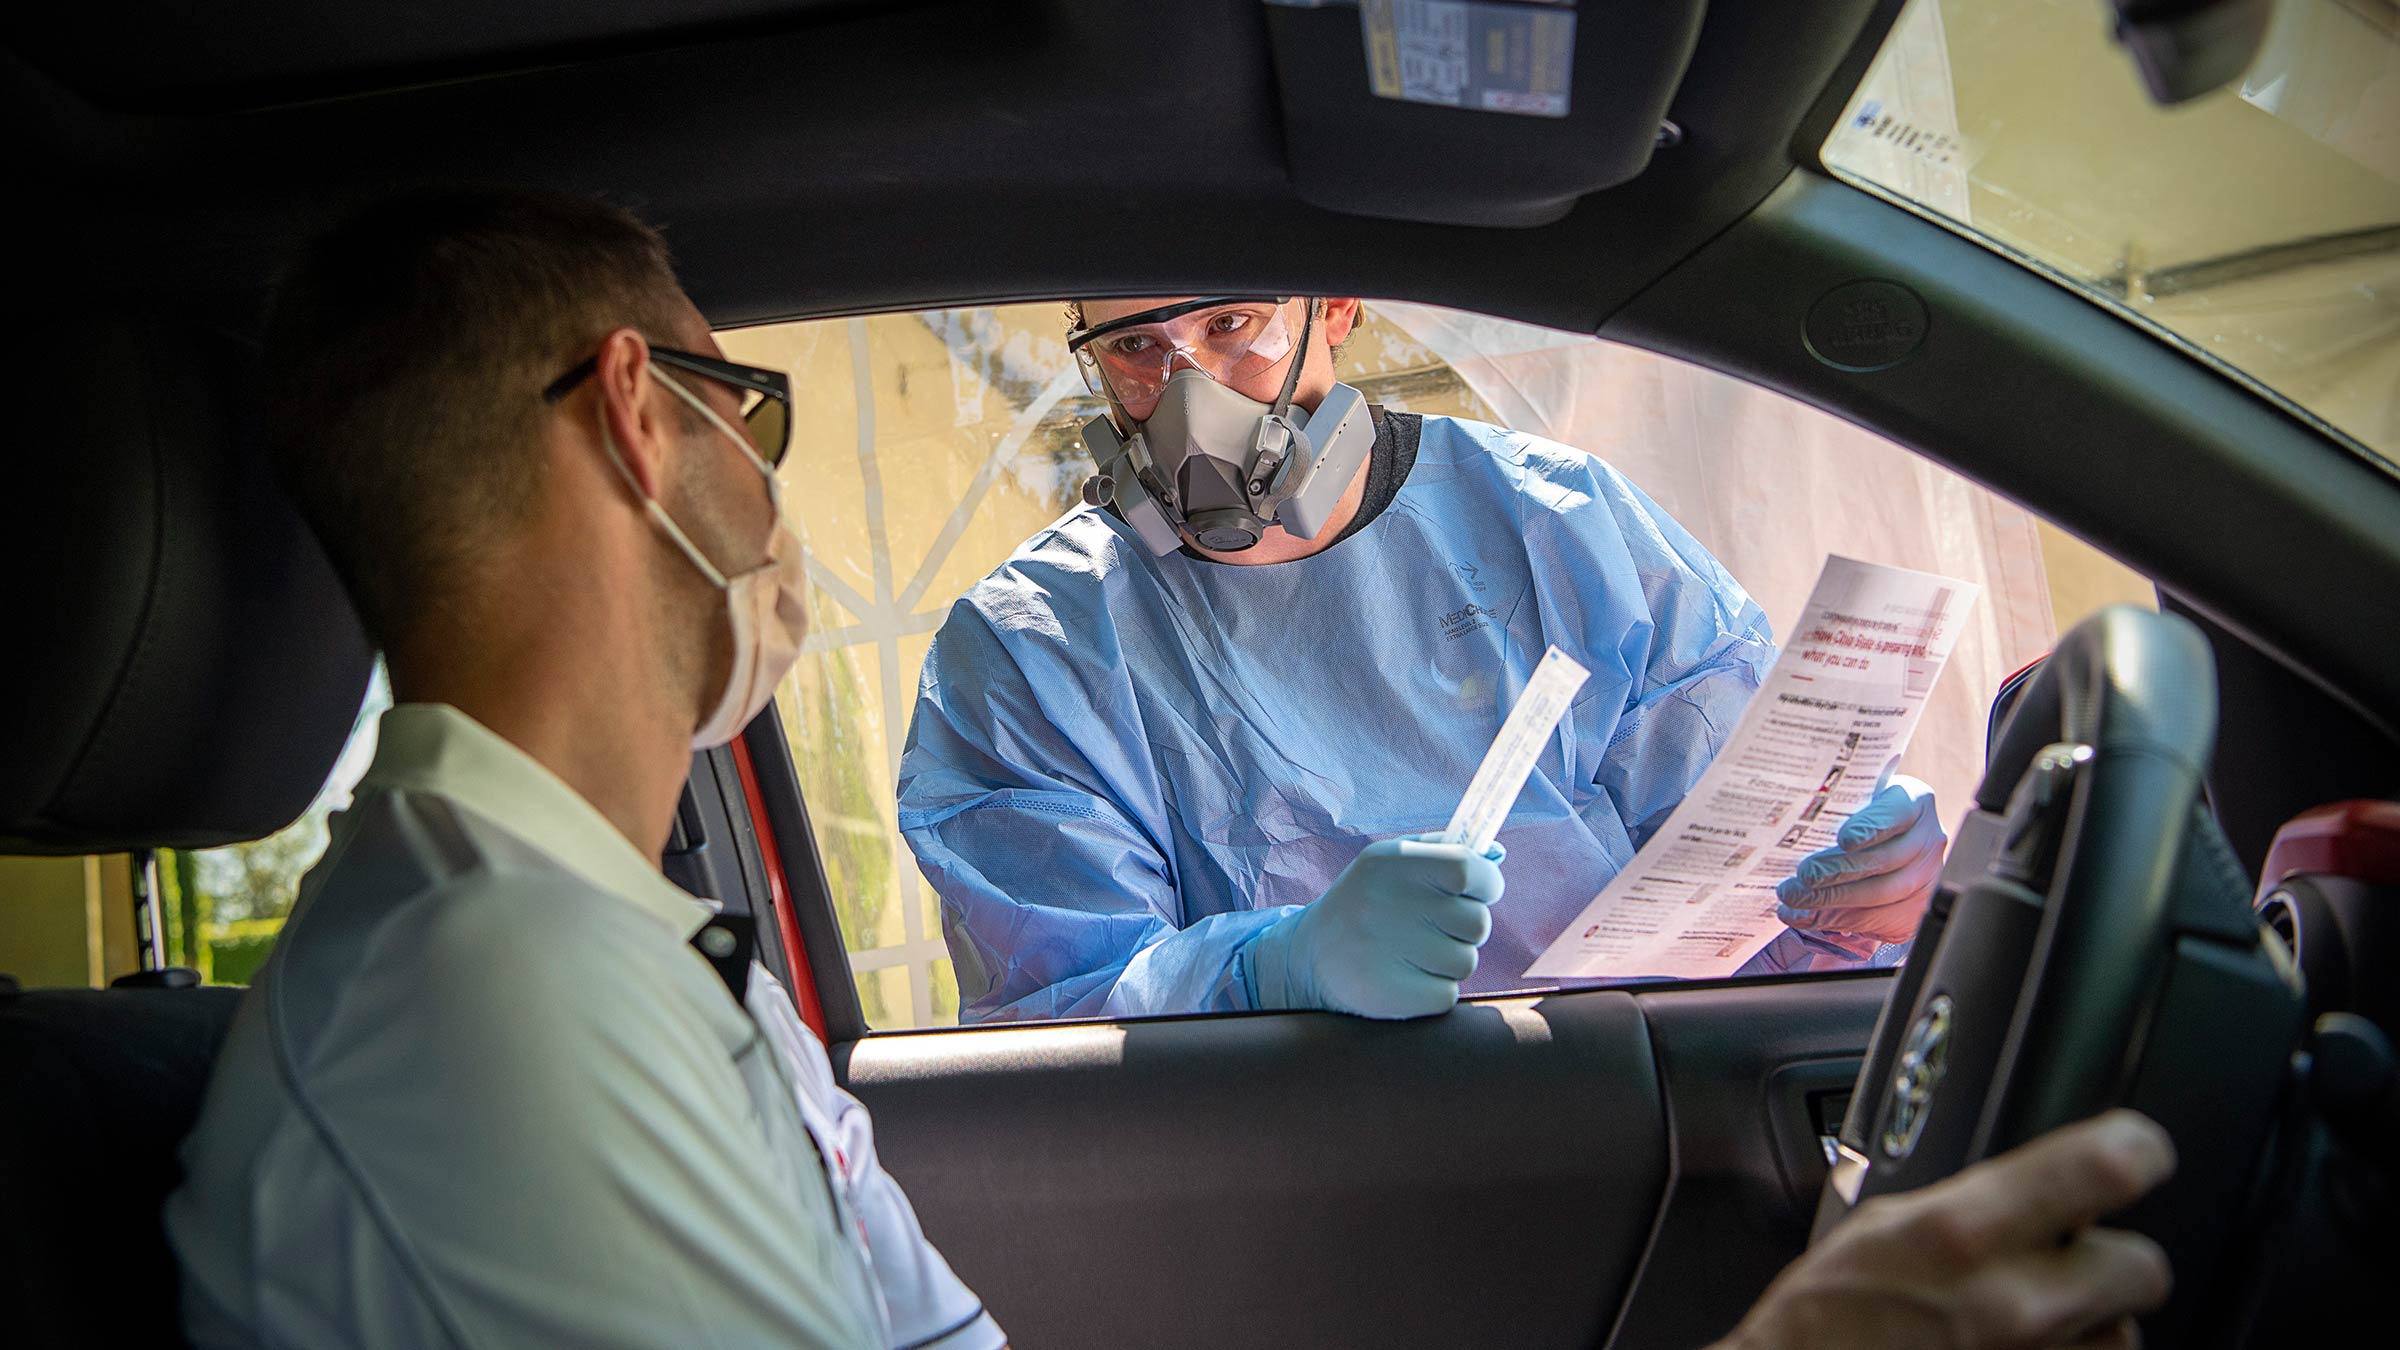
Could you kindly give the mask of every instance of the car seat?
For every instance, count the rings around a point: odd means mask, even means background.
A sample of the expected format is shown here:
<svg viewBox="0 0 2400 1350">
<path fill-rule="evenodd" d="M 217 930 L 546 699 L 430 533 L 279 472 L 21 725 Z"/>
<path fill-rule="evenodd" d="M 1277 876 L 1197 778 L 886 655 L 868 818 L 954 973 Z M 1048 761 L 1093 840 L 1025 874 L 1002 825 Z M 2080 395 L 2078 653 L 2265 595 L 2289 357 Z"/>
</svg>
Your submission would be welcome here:
<svg viewBox="0 0 2400 1350">
<path fill-rule="evenodd" d="M 204 847 L 266 836 L 301 814 L 333 766 L 363 698 L 372 657 L 325 558 L 274 485 L 245 409 L 251 381 L 243 348 L 224 337 L 158 321 L 83 317 L 100 306 L 81 296 L 33 311 L 65 316 L 20 374 L 27 390 L 9 495 L 32 506 L 22 527 L 0 531 L 6 574 L 42 582 L 12 589 L 10 695 L 0 702 L 0 853 L 87 854 L 161 846 Z M 175 1149 L 192 1122 L 239 989 L 144 987 L 21 990 L 0 980 L 0 1297 L 12 1346 L 177 1344 L 177 1282 L 158 1214 L 179 1176 Z M 17 897 L 0 893 L 0 924 Z"/>
</svg>

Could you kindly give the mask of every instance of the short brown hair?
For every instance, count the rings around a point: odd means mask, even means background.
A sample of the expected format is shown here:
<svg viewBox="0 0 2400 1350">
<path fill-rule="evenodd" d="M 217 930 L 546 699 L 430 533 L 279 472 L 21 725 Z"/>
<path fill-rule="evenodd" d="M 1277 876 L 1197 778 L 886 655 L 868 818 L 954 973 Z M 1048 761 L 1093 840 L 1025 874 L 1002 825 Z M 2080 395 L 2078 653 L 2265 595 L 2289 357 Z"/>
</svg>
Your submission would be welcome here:
<svg viewBox="0 0 2400 1350">
<path fill-rule="evenodd" d="M 445 595 L 495 531 L 524 517 L 541 485 L 541 390 L 618 326 L 635 326 L 653 340 L 672 343 L 681 293 L 662 236 L 624 209 L 578 196 L 501 190 L 420 193 L 374 206 L 337 226 L 311 246 L 278 293 L 269 327 L 266 372 L 270 435 L 282 479 L 340 573 L 372 640 L 387 647 Z"/>
</svg>

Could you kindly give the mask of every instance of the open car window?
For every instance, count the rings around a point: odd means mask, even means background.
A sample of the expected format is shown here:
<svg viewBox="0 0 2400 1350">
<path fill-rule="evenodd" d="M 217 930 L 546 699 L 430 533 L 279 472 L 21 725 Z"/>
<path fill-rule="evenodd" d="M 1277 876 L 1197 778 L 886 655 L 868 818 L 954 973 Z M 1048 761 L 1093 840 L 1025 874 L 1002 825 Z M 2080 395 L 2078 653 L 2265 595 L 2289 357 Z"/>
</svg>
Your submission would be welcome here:
<svg viewBox="0 0 2400 1350">
<path fill-rule="evenodd" d="M 1944 221 L 2126 315 L 2311 416 L 2389 464 L 2400 460 L 2400 10 L 2382 0 L 2294 0 L 2277 4 L 2261 52 L 2242 80 L 2173 109 L 2153 106 L 2108 33 L 2104 7 L 2076 0 L 1911 0 L 1822 150 L 1832 172 Z"/>
<path fill-rule="evenodd" d="M 1030 304 L 763 325 L 718 334 L 730 357 L 791 372 L 796 422 L 783 499 L 807 543 L 813 621 L 801 661 L 778 697 L 868 1026 L 885 1031 L 998 1019 L 973 1007 L 978 989 L 1028 967 L 1067 984 L 1085 966 L 1139 947 L 1139 940 L 1026 937 L 1019 951 L 971 901 L 977 884 L 1005 874 L 1050 902 L 1077 887 L 1220 884 L 1205 872 L 1224 858 L 1256 860 L 1259 877 L 1346 862 L 1313 858 L 1274 813 L 1292 806 L 1296 820 L 1342 796 L 1344 767 L 1318 742 L 1283 757 L 1280 773 L 1234 753 L 1236 783 L 1200 783 L 1221 768 L 1189 762 L 1213 737 L 1145 722 L 1095 689 L 1037 689 L 1038 709 L 979 684 L 971 700 L 945 689 L 926 656 L 964 594 L 1080 511 L 1092 466 L 1077 427 L 1104 410 L 1068 355 L 1063 305 Z M 1723 565 L 1783 638 L 1830 553 L 1971 580 L 1983 590 L 1911 745 L 1903 770 L 1930 783 L 1953 826 L 1980 776 L 1988 711 L 1998 686 L 2086 613 L 2110 602 L 2152 603 L 2145 580 L 2020 509 L 1888 442 L 1766 389 L 1618 344 L 1422 305 L 1368 302 L 1337 371 L 1382 410 L 1536 436 L 1609 465 Z M 1025 814 L 1049 824 L 927 842 L 962 816 L 926 824 L 924 750 L 911 748 L 931 699 L 944 724 L 996 725 L 971 773 L 994 775 L 992 796 L 946 810 Z M 1539 867 L 1510 872 L 1504 905 L 1561 929 L 1597 889 L 1577 880 L 1550 896 Z M 1246 669 L 1216 641 L 1270 642 L 1277 626 L 1219 615 L 1218 632 L 1190 637 L 1197 664 Z M 1078 629 L 1098 619 L 1023 616 L 1069 646 L 1122 645 L 1133 620 L 1122 596 L 1110 633 Z M 1361 670 L 1434 658 L 1449 630 L 1393 632 L 1384 651 L 1360 651 Z M 1153 849 L 1163 862 L 1095 879 L 1083 846 L 1103 831 L 1129 856 Z M 1096 1014 L 1100 998 L 1006 1008 L 1005 1020 Z M 1453 579 L 1467 607 L 1508 569 L 1466 562 Z M 1219 690 L 1217 713 L 1249 722 L 1273 719 L 1272 704 Z M 1354 724 L 1442 717 L 1442 708 L 1360 707 Z M 1175 805 L 1140 800 L 1127 775 L 1174 782 Z M 1349 825 L 1368 835 L 1441 828 L 1438 818 Z M 1517 961 L 1477 993 L 1535 986 Z M 1423 792 L 1454 804 L 1468 775 Z M 1117 904 L 1106 923 L 1140 926 L 1142 914 Z M 1146 766 L 1100 763 L 1131 744 Z M 1046 766 L 1041 782 L 1011 778 L 1033 759 Z M 1411 483 L 1440 470 L 1429 452 Z M 1068 801 L 1103 779 L 1121 786 Z M 1188 827 L 1197 844 L 1161 838 Z M 1362 753 L 1358 773 L 1383 772 Z"/>
<path fill-rule="evenodd" d="M 388 682 L 379 660 L 345 746 L 309 807 L 294 822 L 264 838 L 210 849 L 160 849 L 156 854 L 159 911 L 166 962 L 196 970 L 206 982 L 241 985 L 251 983 L 265 962 L 290 915 L 303 879 L 329 846 L 329 818 L 349 805 L 356 786 L 373 761 L 380 716 L 392 703 Z"/>
</svg>

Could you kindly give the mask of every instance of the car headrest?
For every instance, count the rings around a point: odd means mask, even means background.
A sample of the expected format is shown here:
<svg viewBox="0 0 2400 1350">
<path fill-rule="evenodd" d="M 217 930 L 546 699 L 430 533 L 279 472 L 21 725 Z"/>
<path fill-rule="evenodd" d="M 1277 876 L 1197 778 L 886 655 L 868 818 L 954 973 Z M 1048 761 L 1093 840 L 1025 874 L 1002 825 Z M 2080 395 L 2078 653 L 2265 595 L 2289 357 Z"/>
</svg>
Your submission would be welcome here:
<svg viewBox="0 0 2400 1350">
<path fill-rule="evenodd" d="M 255 357 L 245 343 L 171 322 L 84 317 L 60 307 L 35 354 L 12 362 L 17 444 L 3 493 L 22 520 L 0 530 L 0 568 L 8 578 L 6 683 L 15 691 L 0 699 L 0 852 L 81 853 L 151 846 L 201 847 L 262 837 L 305 810 L 337 759 L 364 696 L 372 654 L 326 558 L 275 483 L 257 430 Z"/>
</svg>

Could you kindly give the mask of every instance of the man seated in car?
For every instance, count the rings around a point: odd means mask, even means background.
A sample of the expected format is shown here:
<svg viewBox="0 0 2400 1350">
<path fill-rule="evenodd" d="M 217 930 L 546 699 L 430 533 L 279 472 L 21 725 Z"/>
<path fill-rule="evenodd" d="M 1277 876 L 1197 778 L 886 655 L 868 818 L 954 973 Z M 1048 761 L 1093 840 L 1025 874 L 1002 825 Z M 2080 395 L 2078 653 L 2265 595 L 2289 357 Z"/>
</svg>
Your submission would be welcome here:
<svg viewBox="0 0 2400 1350">
<path fill-rule="evenodd" d="M 1331 449 L 1336 353 L 1359 318 L 1356 298 L 1202 297 L 1080 302 L 1068 342 L 1123 438 L 1140 432 L 1151 463 L 1103 462 L 1100 500 L 1039 533 L 955 605 L 928 653 L 898 785 L 898 822 L 942 902 L 966 1021 L 1312 1006 L 1384 1018 L 1435 1014 L 1466 992 L 1506 988 L 1680 803 L 1729 732 L 1776 654 L 1763 612 L 1709 553 L 1633 485 L 1592 455 L 1483 423 L 1375 409 L 1355 416 L 1354 469 Z M 1931 894 L 1945 843 L 1929 789 L 1901 778 L 1882 789 L 1778 890 L 1786 930 L 1743 969 L 1763 973 L 1900 959 Z M 1554 643 L 1592 674 L 1488 856 L 1414 837 L 1441 830 L 1531 668 Z M 1261 419 L 1295 409 L 1325 411 L 1312 438 L 1323 463 L 1281 462 Z M 1517 883 L 1498 907 L 1502 855 Z"/>
<path fill-rule="evenodd" d="M 772 974 L 752 962 L 728 985 L 693 946 L 715 909 L 668 882 L 658 864 L 696 748 L 724 744 L 757 715 L 796 656 L 804 624 L 798 543 L 786 528 L 772 467 L 789 445 L 785 376 L 725 361 L 650 227 L 600 202 L 528 194 L 470 193 L 403 200 L 350 221 L 317 244 L 278 297 L 267 356 L 279 469 L 385 660 L 396 705 L 381 716 L 375 757 L 230 1033 L 184 1156 L 188 1179 L 166 1206 L 191 1339 L 202 1345 L 823 1345 L 991 1350 L 1004 1336 L 920 1231 L 908 1200 L 878 1162 L 870 1124 Z"/>
<path fill-rule="evenodd" d="M 376 758 L 224 1045 L 164 1221 L 181 1266 L 186 1331 L 197 1346 L 820 1347 L 950 1350 L 1000 1345 L 1000 1330 L 919 1230 L 908 1200 L 878 1161 L 872 1128 L 784 991 L 761 965 L 725 978 L 690 944 L 711 913 L 657 869 L 695 746 L 720 744 L 755 716 L 795 657 L 805 615 L 770 470 L 788 441 L 780 374 L 725 362 L 652 231 L 620 211 L 569 197 L 466 193 L 402 201 L 355 218 L 316 246 L 279 299 L 268 357 L 284 476 L 385 657 L 398 704 L 382 716 Z M 2122 1112 L 2071 1128 L 1911 1196 L 1873 1200 L 1762 1295 L 1727 1350 L 1904 1350 L 1929 1344 L 2117 1344 L 2167 1290 L 2165 1257 L 2147 1238 L 2091 1227 L 2162 1181 L 2175 1159 L 2156 1125 Z"/>
</svg>

